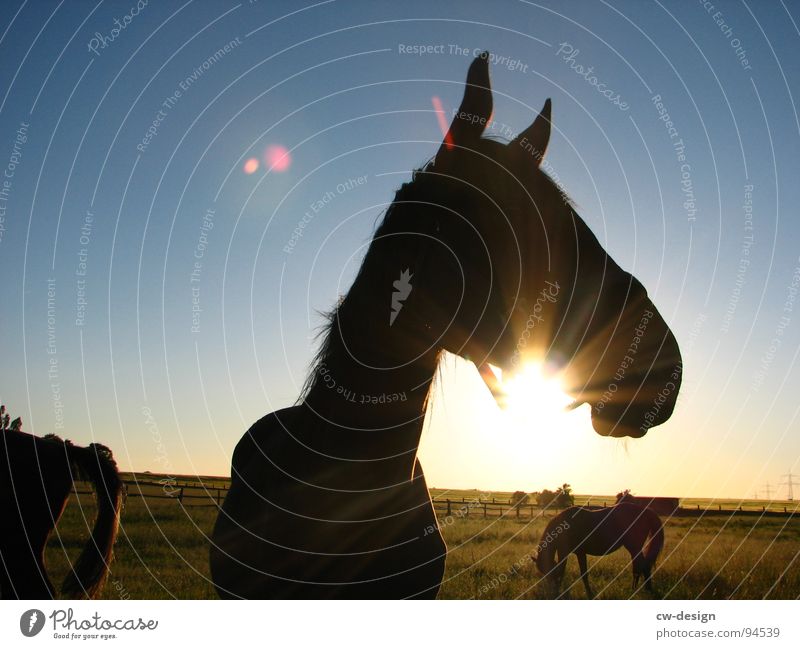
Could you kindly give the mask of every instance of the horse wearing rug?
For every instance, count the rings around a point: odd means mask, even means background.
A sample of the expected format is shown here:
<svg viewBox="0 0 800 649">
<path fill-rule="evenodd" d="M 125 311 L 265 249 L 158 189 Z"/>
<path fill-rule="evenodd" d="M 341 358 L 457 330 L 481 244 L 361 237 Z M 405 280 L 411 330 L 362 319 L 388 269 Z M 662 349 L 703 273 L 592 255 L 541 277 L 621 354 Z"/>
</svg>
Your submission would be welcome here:
<svg viewBox="0 0 800 649">
<path fill-rule="evenodd" d="M 611 507 L 597 508 L 571 507 L 559 513 L 546 526 L 536 551 L 535 560 L 538 569 L 544 575 L 554 594 L 559 595 L 568 556 L 573 553 L 577 556 L 581 575 L 588 599 L 594 596 L 588 578 L 587 555 L 598 556 L 607 555 L 624 546 L 631 555 L 633 576 L 632 588 L 636 590 L 640 577 L 644 579 L 644 587 L 652 593 L 652 570 L 664 544 L 664 534 L 661 521 L 657 514 L 649 509 L 623 501 Z"/>
<path fill-rule="evenodd" d="M 117 532 L 123 497 L 123 486 L 110 450 L 101 444 L 91 444 L 87 447 L 81 447 L 53 436 L 42 438 L 18 431 L 4 430 L 0 434 L 0 519 L 4 522 L 0 537 L 0 594 L 5 599 L 50 599 L 55 597 L 55 590 L 47 575 L 44 556 L 45 546 L 63 511 L 75 480 L 89 480 L 96 491 L 98 512 L 90 537 L 61 588 L 62 596 L 70 598 L 91 597 L 98 593 L 108 573 Z"/>
<path fill-rule="evenodd" d="M 473 362 L 486 378 L 488 363 L 510 374 L 532 360 L 557 369 L 575 405 L 590 404 L 592 427 L 601 435 L 639 437 L 671 416 L 681 381 L 681 356 L 675 338 L 639 281 L 619 267 L 607 254 L 561 190 L 539 167 L 550 137 L 550 100 L 533 123 L 508 144 L 481 137 L 493 112 L 486 52 L 469 69 L 463 101 L 434 160 L 428 163 L 400 188 L 373 238 L 352 287 L 331 314 L 320 349 L 297 405 L 268 414 L 247 431 L 233 452 L 231 486 L 213 531 L 210 564 L 212 578 L 221 598 L 387 598 L 436 597 L 444 573 L 446 550 L 437 522 L 417 454 L 427 398 L 443 350 Z"/>
</svg>

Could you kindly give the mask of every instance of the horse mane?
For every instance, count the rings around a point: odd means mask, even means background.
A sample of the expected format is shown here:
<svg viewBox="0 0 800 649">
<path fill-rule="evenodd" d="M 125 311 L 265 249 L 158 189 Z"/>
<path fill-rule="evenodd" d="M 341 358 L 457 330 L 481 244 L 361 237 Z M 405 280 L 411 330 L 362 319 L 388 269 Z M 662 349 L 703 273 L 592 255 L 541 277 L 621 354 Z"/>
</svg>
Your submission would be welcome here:
<svg viewBox="0 0 800 649">
<path fill-rule="evenodd" d="M 542 534 L 542 539 L 537 546 L 534 560 L 539 571 L 546 576 L 553 569 L 555 564 L 554 557 L 557 549 L 556 542 L 556 538 L 548 538 L 548 535 L 552 537 L 552 530 L 562 524 L 563 518 L 563 511 L 552 518 L 546 526 Z"/>
<path fill-rule="evenodd" d="M 438 179 L 427 173 L 432 167 L 432 161 L 420 168 L 413 171 L 411 181 L 403 184 L 396 192 L 392 202 L 385 211 L 372 236 L 370 245 L 363 259 L 359 270 L 348 292 L 339 298 L 338 302 L 331 310 L 318 312 L 323 321 L 315 336 L 315 341 L 321 341 L 317 350 L 309 364 L 309 370 L 295 406 L 300 404 L 310 393 L 320 380 L 319 369 L 329 364 L 343 352 L 347 354 L 344 343 L 339 333 L 339 324 L 348 322 L 355 317 L 362 317 L 358 310 L 358 305 L 365 299 L 372 301 L 370 294 L 373 285 L 366 279 L 371 275 L 371 267 L 380 261 L 375 253 L 375 241 L 391 232 L 410 229 L 398 222 L 407 218 L 408 202 L 420 200 L 420 191 L 429 190 Z"/>
<path fill-rule="evenodd" d="M 343 352 L 347 353 L 338 329 L 340 323 L 346 323 L 355 317 L 362 317 L 357 307 L 368 294 L 372 287 L 366 280 L 375 264 L 380 262 L 375 253 L 375 241 L 393 231 L 410 230 L 408 219 L 409 203 L 418 203 L 412 207 L 417 213 L 426 211 L 421 202 L 436 203 L 438 198 L 448 190 L 446 177 L 435 174 L 435 159 L 429 161 L 420 168 L 413 170 L 411 181 L 401 185 L 376 228 L 359 270 L 347 294 L 341 297 L 336 305 L 328 311 L 318 311 L 324 321 L 313 338 L 320 343 L 310 362 L 308 372 L 295 405 L 301 404 L 321 380 L 319 369 L 328 365 Z M 557 180 L 544 170 L 539 168 L 547 189 L 552 192 L 547 198 L 557 199 L 570 210 L 575 210 L 575 205 Z M 447 197 L 450 206 L 458 200 L 451 192 Z M 419 222 L 427 221 L 423 215 Z"/>
</svg>

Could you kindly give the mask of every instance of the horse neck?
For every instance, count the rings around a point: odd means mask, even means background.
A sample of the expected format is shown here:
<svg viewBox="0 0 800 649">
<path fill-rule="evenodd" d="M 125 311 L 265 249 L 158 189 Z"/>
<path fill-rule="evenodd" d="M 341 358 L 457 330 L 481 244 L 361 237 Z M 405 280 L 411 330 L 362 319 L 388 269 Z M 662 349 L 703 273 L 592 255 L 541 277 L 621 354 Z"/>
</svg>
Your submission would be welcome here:
<svg viewBox="0 0 800 649">
<path fill-rule="evenodd" d="M 367 281 L 362 272 L 332 320 L 327 339 L 309 381 L 309 386 L 303 402 L 331 433 L 322 443 L 328 444 L 333 455 L 359 456 L 366 458 L 400 456 L 398 460 L 412 467 L 421 433 L 425 404 L 438 362 L 437 331 L 423 322 L 423 314 L 415 313 L 413 304 L 408 302 L 393 323 L 389 322 L 392 293 L 391 275 L 384 281 L 368 280 L 379 295 L 370 295 L 370 287 L 359 284 Z"/>
<path fill-rule="evenodd" d="M 548 575 L 553 569 L 555 565 L 555 556 L 557 544 L 556 533 L 552 531 L 561 522 L 558 517 L 552 520 L 546 527 L 541 540 L 537 547 L 537 552 L 535 560 L 538 569 L 544 575 Z"/>
</svg>

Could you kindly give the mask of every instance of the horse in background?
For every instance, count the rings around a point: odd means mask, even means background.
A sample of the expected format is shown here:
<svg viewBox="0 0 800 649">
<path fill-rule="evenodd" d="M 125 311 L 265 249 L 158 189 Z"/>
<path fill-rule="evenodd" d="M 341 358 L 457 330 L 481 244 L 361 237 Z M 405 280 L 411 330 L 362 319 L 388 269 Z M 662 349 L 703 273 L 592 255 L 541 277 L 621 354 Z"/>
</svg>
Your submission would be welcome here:
<svg viewBox="0 0 800 649">
<path fill-rule="evenodd" d="M 0 431 L 0 518 L 3 524 L 0 534 L 0 596 L 5 599 L 52 599 L 57 594 L 46 572 L 44 553 L 47 541 L 64 510 L 75 480 L 91 481 L 97 495 L 98 512 L 90 538 L 62 584 L 61 595 L 68 598 L 93 597 L 100 591 L 108 573 L 117 534 L 124 490 L 111 450 L 100 443 L 82 447 L 51 434 L 43 438 L 9 429 Z"/>
<path fill-rule="evenodd" d="M 582 580 L 589 600 L 594 597 L 588 578 L 587 555 L 604 556 L 624 547 L 631 555 L 633 576 L 632 589 L 636 590 L 640 578 L 644 579 L 644 588 L 652 593 L 652 570 L 664 544 L 664 535 L 662 523 L 658 515 L 651 510 L 621 499 L 615 506 L 599 508 L 570 507 L 554 517 L 545 528 L 534 557 L 537 568 L 544 576 L 554 596 L 560 596 L 562 582 L 568 557 L 572 552 L 577 556 Z"/>
</svg>

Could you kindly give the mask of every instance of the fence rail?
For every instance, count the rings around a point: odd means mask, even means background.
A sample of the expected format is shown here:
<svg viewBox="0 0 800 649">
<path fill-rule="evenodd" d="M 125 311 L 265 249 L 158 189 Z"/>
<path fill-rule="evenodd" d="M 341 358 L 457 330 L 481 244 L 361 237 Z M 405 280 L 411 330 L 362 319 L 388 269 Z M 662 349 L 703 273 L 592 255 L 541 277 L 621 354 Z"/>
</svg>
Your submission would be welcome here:
<svg viewBox="0 0 800 649">
<path fill-rule="evenodd" d="M 538 504 L 526 503 L 518 505 L 507 499 L 448 498 L 434 497 L 432 501 L 435 512 L 439 518 L 449 519 L 464 518 L 522 518 L 533 519 L 561 509 L 554 507 L 543 507 Z M 201 483 L 184 481 L 150 481 L 124 480 L 128 497 L 176 500 L 184 507 L 220 507 L 228 491 L 228 487 L 205 486 Z M 708 515 L 727 516 L 756 516 L 800 518 L 800 502 L 793 507 L 745 507 L 725 508 L 721 505 L 702 507 L 698 505 L 677 507 L 671 515 L 677 517 L 699 517 Z M 590 507 L 603 507 L 613 504 L 612 500 L 594 502 L 589 500 L 574 504 Z M 74 494 L 85 495 L 94 494 L 90 489 L 72 489 Z"/>
</svg>

